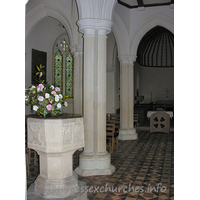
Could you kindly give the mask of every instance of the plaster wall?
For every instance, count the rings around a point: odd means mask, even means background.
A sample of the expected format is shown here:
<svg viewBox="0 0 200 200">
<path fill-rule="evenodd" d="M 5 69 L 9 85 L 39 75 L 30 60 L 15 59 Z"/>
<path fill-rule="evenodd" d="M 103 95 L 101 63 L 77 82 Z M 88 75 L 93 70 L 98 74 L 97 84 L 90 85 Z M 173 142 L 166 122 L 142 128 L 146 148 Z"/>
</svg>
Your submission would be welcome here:
<svg viewBox="0 0 200 200">
<path fill-rule="evenodd" d="M 168 5 L 166 6 L 148 7 L 147 6 L 144 10 L 140 11 L 137 9 L 130 9 L 130 30 L 129 28 L 130 35 L 132 35 L 136 29 L 141 25 L 139 24 L 146 23 L 150 20 L 152 16 L 157 15 L 162 15 L 168 17 L 172 19 L 174 18 L 174 9 Z M 125 19 L 124 17 L 123 22 Z"/>
<path fill-rule="evenodd" d="M 136 97 L 137 88 L 139 91 L 139 95 L 145 96 L 144 97 L 144 103 L 150 103 L 151 101 L 151 94 L 152 96 L 152 101 L 161 100 L 174 100 L 174 67 L 166 68 L 146 67 L 141 66 L 137 63 L 135 63 L 135 71 L 134 69 L 135 76 L 135 80 L 134 78 L 135 85 L 134 89 L 135 95 Z M 169 90 L 168 96 L 167 98 L 167 93 L 164 91 Z M 137 75 L 139 72 L 139 81 Z"/>
<path fill-rule="evenodd" d="M 130 28 L 130 10 L 127 8 L 117 3 L 114 9 L 123 21 L 124 24 L 127 30 L 131 29 Z"/>
<path fill-rule="evenodd" d="M 66 15 L 69 20 L 71 20 L 72 12 L 73 0 L 67 0 L 67 4 L 66 5 L 66 0 L 61 0 L 57 1 L 53 0 L 29 0 L 29 1 L 26 5 L 26 13 L 27 13 L 32 9 L 38 8 L 37 6 L 41 4 L 41 9 L 43 6 L 43 4 L 48 5 L 55 8 L 56 9 L 58 9 Z"/>
</svg>

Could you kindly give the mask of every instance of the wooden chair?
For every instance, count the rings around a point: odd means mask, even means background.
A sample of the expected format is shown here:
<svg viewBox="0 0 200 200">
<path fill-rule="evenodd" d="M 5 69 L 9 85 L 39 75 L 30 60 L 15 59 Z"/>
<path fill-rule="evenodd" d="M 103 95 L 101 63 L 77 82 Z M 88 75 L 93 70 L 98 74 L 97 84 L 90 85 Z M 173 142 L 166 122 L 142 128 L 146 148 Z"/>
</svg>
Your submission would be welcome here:
<svg viewBox="0 0 200 200">
<path fill-rule="evenodd" d="M 110 119 L 113 120 L 120 120 L 120 115 L 118 114 L 111 113 L 110 115 Z"/>
<path fill-rule="evenodd" d="M 118 152 L 118 138 L 119 132 L 115 130 L 115 121 L 113 120 L 107 120 L 106 123 L 106 136 L 109 143 L 110 153 L 113 153 L 114 145 L 116 139 L 116 144 L 117 150 Z"/>
<path fill-rule="evenodd" d="M 168 114 L 165 112 L 160 111 L 155 113 L 150 116 L 150 133 L 155 132 L 162 132 L 169 133 L 170 127 L 170 118 L 169 114 Z"/>
<path fill-rule="evenodd" d="M 110 120 L 110 116 L 111 114 L 110 113 L 106 113 L 106 120 Z"/>
<path fill-rule="evenodd" d="M 120 116 L 121 115 L 117 114 L 112 113 L 110 116 L 110 119 L 115 121 L 115 127 L 116 131 L 119 131 L 120 125 Z"/>
<path fill-rule="evenodd" d="M 139 129 L 139 118 L 138 114 L 134 114 L 134 117 L 133 122 L 136 130 L 136 132 L 138 127 Z"/>
</svg>

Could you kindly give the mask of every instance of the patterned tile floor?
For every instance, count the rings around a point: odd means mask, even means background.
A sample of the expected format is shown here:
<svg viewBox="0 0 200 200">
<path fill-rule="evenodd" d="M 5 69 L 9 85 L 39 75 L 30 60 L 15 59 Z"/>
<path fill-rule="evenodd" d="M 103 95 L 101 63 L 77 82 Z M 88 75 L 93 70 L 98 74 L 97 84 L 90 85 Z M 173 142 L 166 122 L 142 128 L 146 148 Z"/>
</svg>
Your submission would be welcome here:
<svg viewBox="0 0 200 200">
<path fill-rule="evenodd" d="M 170 200 L 174 199 L 174 132 L 170 132 L 169 134 L 161 133 L 150 133 L 147 131 L 138 131 L 138 140 L 134 141 L 119 141 L 119 148 L 117 153 L 115 150 L 111 157 L 111 162 L 115 167 L 115 171 L 112 175 L 102 176 L 79 177 L 79 180 L 84 181 L 88 187 L 88 198 L 90 200 L 104 199 L 107 200 L 138 200 L 142 199 L 151 200 Z M 34 166 L 31 161 L 30 170 L 30 174 L 27 180 L 27 186 L 34 182 L 35 179 L 39 173 L 38 165 Z M 78 157 L 81 152 L 76 151 L 74 155 L 74 161 L 73 166 L 74 170 L 79 164 L 79 160 Z M 102 187 L 103 192 L 99 192 L 101 187 Z M 90 188 L 92 192 L 89 192 Z"/>
</svg>

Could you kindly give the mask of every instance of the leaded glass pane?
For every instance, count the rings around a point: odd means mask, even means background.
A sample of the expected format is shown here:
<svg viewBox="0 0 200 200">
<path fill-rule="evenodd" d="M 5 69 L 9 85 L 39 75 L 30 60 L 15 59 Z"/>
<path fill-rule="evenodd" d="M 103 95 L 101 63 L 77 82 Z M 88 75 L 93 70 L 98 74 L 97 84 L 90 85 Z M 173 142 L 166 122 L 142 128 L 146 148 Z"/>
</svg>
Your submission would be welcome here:
<svg viewBox="0 0 200 200">
<path fill-rule="evenodd" d="M 65 82 L 66 95 L 70 96 L 69 97 L 69 98 L 73 98 L 73 58 L 71 53 L 69 53 L 71 52 L 67 53 L 65 60 L 65 74 L 66 84 Z"/>
<path fill-rule="evenodd" d="M 63 75 L 63 57 L 60 51 L 58 49 L 54 55 L 54 83 L 55 87 L 59 87 L 62 92 L 62 85 L 63 85 L 62 81 L 63 77 L 62 79 Z"/>
<path fill-rule="evenodd" d="M 68 47 L 68 45 L 64 39 L 63 41 L 60 45 L 62 48 L 64 52 Z"/>
</svg>

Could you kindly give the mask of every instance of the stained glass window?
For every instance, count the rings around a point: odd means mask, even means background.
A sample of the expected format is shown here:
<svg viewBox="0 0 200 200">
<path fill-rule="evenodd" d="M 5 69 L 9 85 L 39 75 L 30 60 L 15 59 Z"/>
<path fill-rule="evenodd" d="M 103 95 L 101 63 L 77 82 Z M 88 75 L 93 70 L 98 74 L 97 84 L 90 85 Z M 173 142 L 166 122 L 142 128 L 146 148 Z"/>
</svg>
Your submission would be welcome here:
<svg viewBox="0 0 200 200">
<path fill-rule="evenodd" d="M 68 98 L 73 98 L 73 57 L 70 51 L 69 52 L 69 47 L 65 39 L 62 39 L 60 43 L 59 41 L 55 47 L 54 62 L 54 84 L 55 86 L 60 88 L 63 94 L 68 96 Z"/>
<path fill-rule="evenodd" d="M 72 98 L 73 96 L 73 58 L 71 53 L 69 52 L 68 52 L 65 59 L 65 68 L 66 66 L 65 72 L 66 76 L 65 74 L 66 83 L 65 83 L 66 85 L 65 86 L 66 94 L 70 97 L 68 98 Z"/>
<path fill-rule="evenodd" d="M 65 40 L 64 39 L 60 45 L 62 48 L 64 52 L 68 47 L 68 46 Z"/>
<path fill-rule="evenodd" d="M 54 84 L 55 86 L 60 88 L 62 92 L 63 82 L 62 84 L 63 74 L 63 58 L 62 53 L 58 50 L 57 50 L 54 56 Z"/>
</svg>

